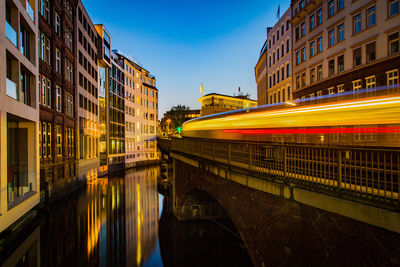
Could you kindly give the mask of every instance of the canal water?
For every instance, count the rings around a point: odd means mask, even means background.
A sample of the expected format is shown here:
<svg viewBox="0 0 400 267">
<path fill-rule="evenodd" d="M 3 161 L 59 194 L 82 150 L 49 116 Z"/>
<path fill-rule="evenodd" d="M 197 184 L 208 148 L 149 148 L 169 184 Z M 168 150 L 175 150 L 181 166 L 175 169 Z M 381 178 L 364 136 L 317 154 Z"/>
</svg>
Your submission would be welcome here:
<svg viewBox="0 0 400 267">
<path fill-rule="evenodd" d="M 160 179 L 160 166 L 154 166 L 130 170 L 119 176 L 107 178 L 100 178 L 90 184 L 85 188 L 55 203 L 50 207 L 39 212 L 34 221 L 26 226 L 27 230 L 22 229 L 23 234 L 10 243 L 3 244 L 0 259 L 0 264 L 4 266 L 162 266 L 251 266 L 251 261 L 244 245 L 229 219 L 217 221 L 195 221 L 183 222 L 177 221 L 167 208 L 169 199 L 160 194 L 157 189 L 157 183 Z"/>
</svg>

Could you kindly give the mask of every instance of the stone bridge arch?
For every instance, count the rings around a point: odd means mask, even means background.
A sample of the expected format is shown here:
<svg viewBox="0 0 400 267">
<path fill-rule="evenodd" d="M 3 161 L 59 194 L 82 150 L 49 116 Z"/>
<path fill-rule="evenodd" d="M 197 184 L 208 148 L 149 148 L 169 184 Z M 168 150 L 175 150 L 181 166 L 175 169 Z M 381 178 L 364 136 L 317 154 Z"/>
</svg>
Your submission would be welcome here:
<svg viewBox="0 0 400 267">
<path fill-rule="evenodd" d="M 187 196 L 204 196 L 211 197 L 226 211 L 240 235 L 255 266 L 295 265 L 306 264 L 310 266 L 331 265 L 356 265 L 375 266 L 400 264 L 400 255 L 398 250 L 399 240 L 397 240 L 398 235 L 390 231 L 363 223 L 337 214 L 312 207 L 278 195 L 269 194 L 229 180 L 226 174 L 230 170 L 222 166 L 218 167 L 218 175 L 208 171 L 207 164 L 187 158 L 183 161 L 174 158 L 174 170 L 172 192 L 172 207 L 175 215 L 179 216 L 182 206 L 189 203 Z"/>
</svg>

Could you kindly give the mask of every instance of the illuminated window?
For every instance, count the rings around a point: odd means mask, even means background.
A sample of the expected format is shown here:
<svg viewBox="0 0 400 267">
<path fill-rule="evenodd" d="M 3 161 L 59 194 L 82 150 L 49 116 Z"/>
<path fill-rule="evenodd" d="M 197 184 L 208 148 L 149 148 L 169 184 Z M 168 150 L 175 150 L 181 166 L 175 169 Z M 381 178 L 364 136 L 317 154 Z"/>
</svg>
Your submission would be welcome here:
<svg viewBox="0 0 400 267">
<path fill-rule="evenodd" d="M 335 88 L 333 87 L 329 88 L 328 87 L 328 91 L 329 95 L 335 94 Z"/>
<path fill-rule="evenodd" d="M 340 93 L 344 92 L 344 84 L 341 84 L 337 86 L 337 90 L 339 94 Z"/>
<path fill-rule="evenodd" d="M 61 156 L 62 154 L 62 135 L 61 126 L 57 125 L 56 128 L 57 147 L 57 156 Z"/>
<path fill-rule="evenodd" d="M 366 82 L 366 88 L 372 88 L 376 87 L 376 79 L 375 75 L 371 76 L 365 78 Z"/>
<path fill-rule="evenodd" d="M 52 125 L 51 123 L 47 123 L 47 157 L 51 157 L 52 155 L 51 143 L 52 137 Z"/>
<path fill-rule="evenodd" d="M 396 69 L 386 72 L 387 76 L 387 83 L 388 87 L 390 85 L 395 85 L 399 84 L 399 73 L 398 69 Z"/>
<path fill-rule="evenodd" d="M 362 88 L 362 83 L 361 79 L 357 80 L 356 80 L 352 82 L 353 84 L 353 89 L 354 91 L 358 90 Z"/>
<path fill-rule="evenodd" d="M 42 122 L 39 122 L 39 157 L 42 158 L 43 151 L 42 144 L 43 146 L 42 137 Z"/>
<path fill-rule="evenodd" d="M 322 90 L 318 91 L 317 92 L 317 96 L 322 96 L 322 92 L 323 94 Z"/>
</svg>

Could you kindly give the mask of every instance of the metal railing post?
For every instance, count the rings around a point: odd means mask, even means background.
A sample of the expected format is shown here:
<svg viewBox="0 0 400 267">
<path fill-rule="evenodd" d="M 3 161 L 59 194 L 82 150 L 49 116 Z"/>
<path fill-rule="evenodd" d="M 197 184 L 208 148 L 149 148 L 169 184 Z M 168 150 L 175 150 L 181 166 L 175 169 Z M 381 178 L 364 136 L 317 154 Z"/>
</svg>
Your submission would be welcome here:
<svg viewBox="0 0 400 267">
<path fill-rule="evenodd" d="M 338 182 L 338 191 L 340 195 L 341 191 L 342 175 L 342 152 L 341 150 L 337 150 L 338 152 L 337 159 L 338 161 L 337 166 L 338 170 L 337 174 L 338 172 L 338 178 L 337 176 Z"/>
<path fill-rule="evenodd" d="M 231 165 L 231 144 L 229 141 L 228 146 L 228 165 Z"/>
<path fill-rule="evenodd" d="M 251 172 L 252 168 L 253 163 L 252 165 L 253 158 L 252 155 L 252 146 L 253 145 L 249 144 L 249 169 Z"/>
</svg>

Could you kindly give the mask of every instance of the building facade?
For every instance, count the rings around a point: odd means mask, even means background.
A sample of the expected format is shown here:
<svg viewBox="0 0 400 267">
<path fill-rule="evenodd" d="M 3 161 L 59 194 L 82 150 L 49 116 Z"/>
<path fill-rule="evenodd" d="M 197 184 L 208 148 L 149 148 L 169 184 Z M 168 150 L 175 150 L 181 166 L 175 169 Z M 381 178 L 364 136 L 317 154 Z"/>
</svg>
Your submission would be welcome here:
<svg viewBox="0 0 400 267">
<path fill-rule="evenodd" d="M 125 79 L 124 72 L 124 62 L 120 60 L 114 52 L 111 52 L 111 67 L 110 72 L 108 98 L 108 125 L 107 129 L 109 138 L 108 139 L 108 166 L 109 174 L 119 170 L 123 170 L 125 167 L 125 88 L 124 83 Z"/>
<path fill-rule="evenodd" d="M 292 22 L 293 28 L 292 34 L 293 46 L 294 98 L 298 99 L 357 90 L 364 88 L 370 88 L 395 84 L 399 84 L 399 71 L 400 65 L 399 42 L 400 27 L 399 0 L 379 0 L 365 1 L 343 0 L 316 1 L 296 0 L 291 3 L 293 14 Z"/>
<path fill-rule="evenodd" d="M 77 55 L 76 73 L 75 76 L 78 80 L 77 85 L 77 91 L 75 101 L 76 105 L 77 123 L 76 139 L 77 149 L 76 153 L 78 161 L 77 166 L 77 175 L 80 181 L 90 181 L 96 178 L 99 167 L 99 156 L 98 148 L 99 144 L 98 115 L 98 92 L 97 41 L 97 32 L 82 2 L 79 0 L 76 12 L 77 29 L 76 31 L 75 40 Z"/>
<path fill-rule="evenodd" d="M 288 9 L 268 33 L 267 40 L 267 46 L 268 46 L 266 58 L 266 63 L 268 70 L 266 84 L 267 82 L 267 103 L 269 104 L 280 103 L 292 99 L 292 80 L 291 71 L 292 65 L 291 46 L 292 48 L 291 39 L 291 10 L 289 7 Z"/>
<path fill-rule="evenodd" d="M 267 48 L 268 50 L 267 41 L 269 40 L 266 40 L 261 50 L 259 59 L 256 65 L 254 70 L 255 74 L 255 80 L 257 84 L 257 101 L 259 106 L 268 104 L 268 97 L 267 76 L 268 71 L 267 64 Z M 268 31 L 270 28 L 268 28 L 267 33 Z"/>
<path fill-rule="evenodd" d="M 40 110 L 40 133 L 39 146 L 40 166 L 41 196 L 46 199 L 56 193 L 61 191 L 75 180 L 76 173 L 75 150 L 76 145 L 75 140 L 75 98 L 76 90 L 75 63 L 75 55 L 76 49 L 74 41 L 76 25 L 75 16 L 77 1 L 73 0 L 52 1 L 42 0 L 39 3 L 39 60 L 39 78 L 40 92 L 39 96 Z"/>
<path fill-rule="evenodd" d="M 157 150 L 156 137 L 158 122 L 158 90 L 156 87 L 156 79 L 134 59 L 115 49 L 115 52 L 123 63 L 125 76 L 125 166 L 128 168 L 139 165 L 147 164 L 159 160 L 159 154 Z"/>
<path fill-rule="evenodd" d="M 95 26 L 97 33 L 97 44 L 98 52 L 97 50 L 98 78 L 98 99 L 99 103 L 98 108 L 98 117 L 99 145 L 98 149 L 99 163 L 99 168 L 98 175 L 102 176 L 108 173 L 108 138 L 109 138 L 107 129 L 108 123 L 108 94 L 110 83 L 111 56 L 111 39 L 110 35 L 104 25 L 100 24 Z"/>
<path fill-rule="evenodd" d="M 5 229 L 20 218 L 40 202 L 39 166 L 39 102 L 38 71 L 39 67 L 37 46 L 38 34 L 38 13 L 36 1 L 7 0 L 2 2 L 0 17 L 0 26 L 2 30 L 0 34 L 0 58 L 1 62 L 0 67 L 0 185 L 0 233 Z"/>
<path fill-rule="evenodd" d="M 198 101 L 201 103 L 201 116 L 203 116 L 220 113 L 233 110 L 242 109 L 253 107 L 257 106 L 257 101 L 250 99 L 248 95 L 238 96 L 231 96 L 213 93 L 201 97 Z"/>
</svg>

